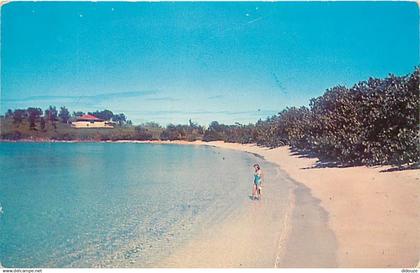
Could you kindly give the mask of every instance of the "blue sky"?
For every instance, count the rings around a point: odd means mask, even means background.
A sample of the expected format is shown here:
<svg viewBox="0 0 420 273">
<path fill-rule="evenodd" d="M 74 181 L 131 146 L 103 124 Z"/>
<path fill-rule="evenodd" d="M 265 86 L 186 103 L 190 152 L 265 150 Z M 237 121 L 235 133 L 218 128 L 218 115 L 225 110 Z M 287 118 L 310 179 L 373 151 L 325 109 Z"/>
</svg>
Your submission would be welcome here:
<svg viewBox="0 0 420 273">
<path fill-rule="evenodd" d="M 226 123 L 249 123 L 276 113 L 288 106 L 307 105 L 310 98 L 321 95 L 325 89 L 339 84 L 348 86 L 371 77 L 384 77 L 390 73 L 401 75 L 410 73 L 419 62 L 419 16 L 417 4 L 413 2 L 243 2 L 239 3 L 215 2 L 154 2 L 150 3 L 98 2 L 12 2 L 1 7 L 1 113 L 11 108 L 66 106 L 71 110 L 91 111 L 109 109 L 117 113 L 123 112 L 135 123 L 154 121 L 162 123 L 185 123 L 190 119 L 205 125 L 214 120 Z"/>
</svg>

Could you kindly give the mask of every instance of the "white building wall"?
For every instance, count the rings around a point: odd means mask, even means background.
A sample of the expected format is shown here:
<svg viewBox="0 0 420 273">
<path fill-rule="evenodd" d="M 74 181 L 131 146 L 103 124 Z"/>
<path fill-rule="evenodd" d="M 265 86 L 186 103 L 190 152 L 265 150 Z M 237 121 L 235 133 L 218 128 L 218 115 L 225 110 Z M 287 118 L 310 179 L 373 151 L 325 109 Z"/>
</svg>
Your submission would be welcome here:
<svg viewBox="0 0 420 273">
<path fill-rule="evenodd" d="M 71 126 L 74 128 L 113 128 L 113 126 L 105 123 L 107 122 L 105 121 L 75 121 L 74 123 L 73 121 Z"/>
</svg>

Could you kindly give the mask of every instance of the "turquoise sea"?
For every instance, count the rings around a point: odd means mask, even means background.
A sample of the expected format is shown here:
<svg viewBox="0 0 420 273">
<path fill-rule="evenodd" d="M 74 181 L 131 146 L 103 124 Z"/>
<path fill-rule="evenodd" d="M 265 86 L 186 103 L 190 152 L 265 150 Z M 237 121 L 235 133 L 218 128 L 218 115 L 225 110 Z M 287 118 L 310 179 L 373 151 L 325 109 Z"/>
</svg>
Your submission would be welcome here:
<svg viewBox="0 0 420 273">
<path fill-rule="evenodd" d="M 268 168 L 273 167 L 251 154 L 205 146 L 126 143 L 0 143 L 0 263 L 5 267 L 129 267 L 134 263 L 147 267 L 151 266 L 207 227 L 222 219 L 227 212 L 239 209 L 244 202 L 252 202 L 249 198 L 252 182 L 252 165 L 257 162 Z"/>
</svg>

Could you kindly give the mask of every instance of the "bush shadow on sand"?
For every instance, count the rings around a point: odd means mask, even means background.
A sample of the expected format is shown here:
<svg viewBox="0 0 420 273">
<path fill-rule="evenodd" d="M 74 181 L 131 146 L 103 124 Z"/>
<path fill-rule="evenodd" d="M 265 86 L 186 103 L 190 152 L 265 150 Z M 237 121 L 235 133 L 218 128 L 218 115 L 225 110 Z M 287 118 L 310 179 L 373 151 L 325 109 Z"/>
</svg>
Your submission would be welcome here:
<svg viewBox="0 0 420 273">
<path fill-rule="evenodd" d="M 308 151 L 296 148 L 290 148 L 291 155 L 299 158 L 303 158 L 318 159 L 313 166 L 301 168 L 302 169 L 309 169 L 332 168 L 344 168 L 362 166 L 367 166 L 362 164 L 355 164 L 345 163 L 337 161 L 334 161 L 325 157 L 320 156 L 316 153 L 312 151 Z M 415 170 L 420 169 L 420 162 L 398 166 L 394 165 L 387 165 L 387 168 L 378 172 L 391 172 L 409 170 Z M 373 165 L 367 167 L 374 168 L 382 167 L 382 165 Z"/>
</svg>

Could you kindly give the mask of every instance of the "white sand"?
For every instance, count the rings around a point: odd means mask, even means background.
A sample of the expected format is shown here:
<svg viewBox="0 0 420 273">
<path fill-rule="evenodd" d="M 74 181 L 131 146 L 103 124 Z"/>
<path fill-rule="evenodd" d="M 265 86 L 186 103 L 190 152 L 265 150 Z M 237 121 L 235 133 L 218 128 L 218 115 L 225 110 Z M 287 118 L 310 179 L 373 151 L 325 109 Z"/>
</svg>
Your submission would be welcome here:
<svg viewBox="0 0 420 273">
<path fill-rule="evenodd" d="M 214 146 L 239 150 L 255 153 L 280 166 L 293 179 L 307 186 L 315 197 L 320 199 L 320 205 L 329 213 L 329 225 L 335 234 L 338 242 L 338 267 L 414 267 L 419 263 L 420 251 L 420 197 L 420 170 L 409 170 L 390 172 L 379 172 L 389 168 L 388 166 L 378 168 L 360 167 L 336 168 L 312 168 L 318 159 L 304 158 L 292 154 L 288 146 L 274 149 L 261 148 L 254 145 L 246 145 L 218 142 L 205 143 Z"/>
</svg>

